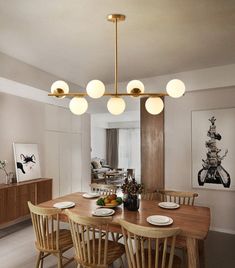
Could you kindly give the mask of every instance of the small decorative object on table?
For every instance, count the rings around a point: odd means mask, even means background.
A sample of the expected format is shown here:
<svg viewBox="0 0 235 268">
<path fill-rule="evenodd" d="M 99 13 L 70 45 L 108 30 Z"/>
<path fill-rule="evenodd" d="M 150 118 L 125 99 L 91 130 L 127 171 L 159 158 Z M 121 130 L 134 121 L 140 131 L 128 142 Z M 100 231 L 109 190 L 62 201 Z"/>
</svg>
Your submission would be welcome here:
<svg viewBox="0 0 235 268">
<path fill-rule="evenodd" d="M 10 179 L 10 175 L 6 170 L 7 160 L 0 160 L 0 169 L 1 169 L 5 172 L 5 176 L 6 180 L 5 178 L 6 185 L 7 184 L 11 183 Z"/>
<path fill-rule="evenodd" d="M 97 205 L 103 207 L 113 208 L 118 206 L 122 204 L 122 202 L 123 202 L 121 197 L 117 197 L 117 195 L 115 194 L 111 194 L 113 195 L 109 195 L 103 198 L 99 198 L 96 202 Z"/>
<path fill-rule="evenodd" d="M 140 184 L 136 182 L 135 178 L 126 178 L 124 183 L 121 187 L 123 194 L 124 207 L 125 207 L 129 210 L 133 211 L 137 211 L 139 208 L 139 193 L 140 195 L 143 191 L 143 184 Z"/>
</svg>

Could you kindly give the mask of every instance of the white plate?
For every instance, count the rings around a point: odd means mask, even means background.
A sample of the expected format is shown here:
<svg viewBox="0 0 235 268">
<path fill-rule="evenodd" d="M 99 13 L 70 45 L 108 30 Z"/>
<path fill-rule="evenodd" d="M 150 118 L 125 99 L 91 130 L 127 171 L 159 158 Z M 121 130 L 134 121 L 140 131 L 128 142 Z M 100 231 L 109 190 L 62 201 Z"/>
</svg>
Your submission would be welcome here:
<svg viewBox="0 0 235 268">
<path fill-rule="evenodd" d="M 100 196 L 100 194 L 98 193 L 86 193 L 82 195 L 84 198 L 96 198 Z"/>
<path fill-rule="evenodd" d="M 169 217 L 160 215 L 153 215 L 148 218 L 153 222 L 160 224 L 164 224 L 169 222 L 170 218 L 169 220 Z"/>
<path fill-rule="evenodd" d="M 176 203 L 172 202 L 162 202 L 157 205 L 160 206 L 162 208 L 171 209 L 175 209 L 180 207 L 180 205 Z"/>
<path fill-rule="evenodd" d="M 99 208 L 101 209 L 97 209 L 91 213 L 93 214 L 91 215 L 98 216 L 104 217 L 113 215 L 115 212 L 113 209 L 105 208 Z"/>
<path fill-rule="evenodd" d="M 75 206 L 75 203 L 74 202 L 66 201 L 65 202 L 61 202 L 57 203 L 54 204 L 53 207 L 61 209 L 70 208 Z"/>
<path fill-rule="evenodd" d="M 164 217 L 168 218 L 167 222 L 165 218 L 165 223 L 163 219 L 162 222 L 158 221 L 160 222 L 156 222 L 156 216 L 159 217 L 161 216 L 159 215 L 151 215 L 153 216 L 149 216 L 147 219 L 147 223 L 148 222 L 151 224 L 159 226 L 164 226 L 171 225 L 173 223 L 173 219 L 169 217 L 163 216 L 160 217 Z"/>
</svg>

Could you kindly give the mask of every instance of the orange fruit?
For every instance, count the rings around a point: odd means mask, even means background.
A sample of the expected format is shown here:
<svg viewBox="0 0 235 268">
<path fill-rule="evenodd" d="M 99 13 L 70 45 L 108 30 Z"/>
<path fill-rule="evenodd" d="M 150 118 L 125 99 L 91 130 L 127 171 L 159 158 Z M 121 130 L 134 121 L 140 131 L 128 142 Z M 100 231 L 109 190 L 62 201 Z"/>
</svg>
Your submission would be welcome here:
<svg viewBox="0 0 235 268">
<path fill-rule="evenodd" d="M 116 194 L 113 194 L 109 196 L 109 199 L 114 200 L 118 197 L 117 196 Z"/>
<path fill-rule="evenodd" d="M 105 198 L 104 201 L 105 205 L 106 204 L 110 203 L 110 199 L 109 198 Z"/>
<path fill-rule="evenodd" d="M 111 204 L 117 206 L 118 204 L 119 203 L 115 200 L 113 200 L 112 199 Z"/>
</svg>

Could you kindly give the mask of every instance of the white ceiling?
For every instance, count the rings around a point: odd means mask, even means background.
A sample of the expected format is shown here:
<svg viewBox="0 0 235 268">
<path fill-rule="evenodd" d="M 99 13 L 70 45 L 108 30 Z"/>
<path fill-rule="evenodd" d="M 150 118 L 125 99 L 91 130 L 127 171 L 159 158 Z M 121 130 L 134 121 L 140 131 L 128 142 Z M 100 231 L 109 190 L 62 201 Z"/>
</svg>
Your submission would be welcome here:
<svg viewBox="0 0 235 268">
<path fill-rule="evenodd" d="M 120 74 L 119 81 L 155 76 L 164 74 L 228 64 L 235 62 L 235 0 L 150 0 L 39 0 L 0 0 L 0 51 L 41 69 L 82 86 L 92 79 L 99 79 L 106 83 L 112 83 L 114 79 L 113 71 L 114 63 L 114 25 L 106 21 L 106 15 L 112 13 L 124 13 L 127 17 L 126 21 L 119 24 L 119 60 Z"/>
</svg>

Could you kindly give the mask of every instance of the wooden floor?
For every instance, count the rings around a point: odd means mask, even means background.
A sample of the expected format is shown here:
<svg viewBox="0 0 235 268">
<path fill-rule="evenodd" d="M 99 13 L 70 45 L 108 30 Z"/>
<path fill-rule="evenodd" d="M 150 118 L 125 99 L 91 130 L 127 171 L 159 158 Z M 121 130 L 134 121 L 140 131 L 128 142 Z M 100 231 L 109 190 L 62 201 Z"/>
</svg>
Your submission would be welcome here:
<svg viewBox="0 0 235 268">
<path fill-rule="evenodd" d="M 9 228 L 0 231 L 0 268 L 31 268 L 35 267 L 35 262 L 37 253 L 34 246 L 34 235 L 32 227 L 29 223 L 25 223 Z M 235 244 L 235 235 L 230 235 L 222 233 L 214 232 L 210 232 L 206 241 L 205 242 L 205 268 L 235 268 L 235 256 L 234 252 Z M 51 256 L 45 259 L 44 268 L 53 268 L 57 267 L 55 257 Z M 67 268 L 75 268 L 77 264 L 71 263 Z M 69 251 L 69 255 L 73 255 L 73 250 Z"/>
</svg>

